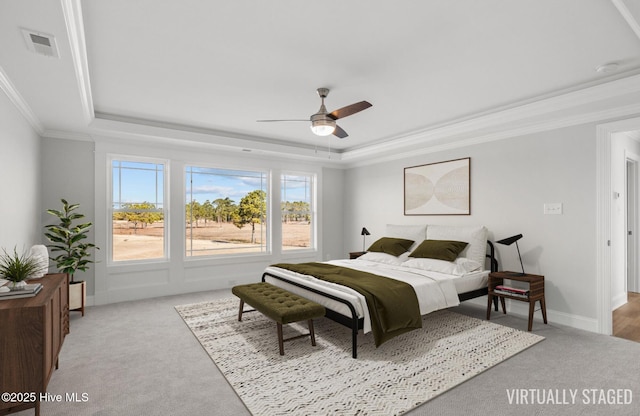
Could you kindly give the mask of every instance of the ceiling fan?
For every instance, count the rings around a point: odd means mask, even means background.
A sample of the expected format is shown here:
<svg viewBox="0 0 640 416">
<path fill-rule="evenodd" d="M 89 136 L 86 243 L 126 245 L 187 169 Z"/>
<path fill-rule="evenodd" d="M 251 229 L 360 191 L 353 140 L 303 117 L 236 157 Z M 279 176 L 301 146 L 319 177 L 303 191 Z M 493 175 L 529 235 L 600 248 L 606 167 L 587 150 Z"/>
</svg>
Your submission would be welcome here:
<svg viewBox="0 0 640 416">
<path fill-rule="evenodd" d="M 274 122 L 297 121 L 311 121 L 311 129 L 314 134 L 321 136 L 326 136 L 332 134 L 340 138 L 345 138 L 349 135 L 343 129 L 336 124 L 336 120 L 346 117 L 366 109 L 372 106 L 368 101 L 362 101 L 346 106 L 329 113 L 326 109 L 324 101 L 330 90 L 326 88 L 318 88 L 317 92 L 321 99 L 321 105 L 319 110 L 308 119 L 271 120 L 256 120 L 259 122 Z"/>
</svg>

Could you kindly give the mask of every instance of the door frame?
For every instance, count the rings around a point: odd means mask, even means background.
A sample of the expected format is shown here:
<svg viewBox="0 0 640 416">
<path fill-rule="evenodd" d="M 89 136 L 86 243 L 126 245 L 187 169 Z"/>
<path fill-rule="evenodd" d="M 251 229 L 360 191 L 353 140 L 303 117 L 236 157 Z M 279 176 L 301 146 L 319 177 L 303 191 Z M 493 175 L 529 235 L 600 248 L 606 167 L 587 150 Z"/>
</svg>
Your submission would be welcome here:
<svg viewBox="0 0 640 416">
<path fill-rule="evenodd" d="M 626 194 L 627 194 L 625 218 L 627 234 L 625 256 L 626 260 L 625 277 L 625 292 L 637 292 L 638 260 L 638 165 L 640 161 L 640 156 L 627 151 L 625 154 L 626 171 L 625 180 Z"/>
<path fill-rule="evenodd" d="M 611 287 L 611 233 L 612 205 L 613 197 L 611 179 L 612 162 L 611 158 L 612 148 L 612 139 L 614 134 L 627 131 L 640 130 L 640 117 L 601 124 L 596 126 L 596 197 L 597 201 L 596 212 L 596 289 L 598 294 L 597 299 L 597 310 L 598 332 L 607 335 L 612 335 L 612 310 Z"/>
</svg>

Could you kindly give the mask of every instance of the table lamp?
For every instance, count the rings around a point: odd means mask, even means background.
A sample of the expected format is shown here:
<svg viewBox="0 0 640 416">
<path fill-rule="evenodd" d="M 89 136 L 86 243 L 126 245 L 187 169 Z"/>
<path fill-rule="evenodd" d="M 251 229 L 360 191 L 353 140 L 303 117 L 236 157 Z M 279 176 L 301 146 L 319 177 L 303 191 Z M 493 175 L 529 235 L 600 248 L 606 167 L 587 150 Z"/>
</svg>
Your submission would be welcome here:
<svg viewBox="0 0 640 416">
<path fill-rule="evenodd" d="M 511 245 L 515 242 L 522 270 L 522 273 L 517 272 L 513 272 L 514 275 L 520 276 L 524 276 L 525 274 L 523 265 L 517 241 L 523 237 L 522 233 L 514 236 L 510 237 L 497 241 L 496 242 L 496 243 L 504 245 Z"/>
<path fill-rule="evenodd" d="M 371 234 L 370 233 L 364 226 L 361 231 L 361 235 L 363 236 L 363 250 L 361 251 L 365 252 L 365 244 L 366 236 Z"/>
</svg>

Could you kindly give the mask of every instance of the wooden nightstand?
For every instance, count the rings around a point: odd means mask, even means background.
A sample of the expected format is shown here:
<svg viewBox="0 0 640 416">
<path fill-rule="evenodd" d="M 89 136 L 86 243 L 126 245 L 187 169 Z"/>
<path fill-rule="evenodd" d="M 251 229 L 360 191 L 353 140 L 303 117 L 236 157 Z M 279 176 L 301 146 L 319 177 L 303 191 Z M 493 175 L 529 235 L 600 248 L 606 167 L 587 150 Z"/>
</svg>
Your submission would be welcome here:
<svg viewBox="0 0 640 416">
<path fill-rule="evenodd" d="M 491 305 L 493 297 L 499 298 L 502 306 L 503 313 L 506 313 L 505 298 L 512 299 L 529 303 L 529 308 L 528 331 L 532 331 L 533 314 L 536 301 L 540 301 L 541 310 L 543 317 L 544 323 L 547 324 L 544 283 L 544 276 L 528 274 L 522 274 L 515 272 L 493 272 L 489 274 L 488 283 L 488 296 L 487 319 L 490 320 Z M 495 292 L 497 286 L 502 285 L 505 279 L 513 281 L 526 282 L 529 286 L 528 294 L 523 296 L 513 295 L 502 292 Z"/>
<path fill-rule="evenodd" d="M 366 253 L 367 252 L 361 251 L 357 251 L 359 252 L 350 252 L 349 255 L 349 259 L 356 259 Z"/>
</svg>

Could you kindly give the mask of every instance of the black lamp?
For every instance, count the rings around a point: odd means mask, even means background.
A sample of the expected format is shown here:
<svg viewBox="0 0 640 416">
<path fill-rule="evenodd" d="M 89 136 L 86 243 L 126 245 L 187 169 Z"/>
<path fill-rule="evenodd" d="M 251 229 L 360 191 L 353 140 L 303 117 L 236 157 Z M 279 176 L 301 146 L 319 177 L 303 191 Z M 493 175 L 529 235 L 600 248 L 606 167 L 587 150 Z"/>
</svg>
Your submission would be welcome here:
<svg viewBox="0 0 640 416">
<path fill-rule="evenodd" d="M 363 236 L 363 253 L 365 250 L 365 244 L 366 236 L 371 234 L 370 233 L 364 226 L 361 231 L 361 235 Z"/>
<path fill-rule="evenodd" d="M 503 239 L 495 242 L 499 244 L 508 245 L 506 246 L 513 244 L 515 241 L 522 269 L 522 273 L 516 272 L 514 272 L 514 275 L 523 276 L 525 275 L 524 269 L 519 249 L 517 241 L 523 237 L 522 233 L 514 236 Z"/>
</svg>

